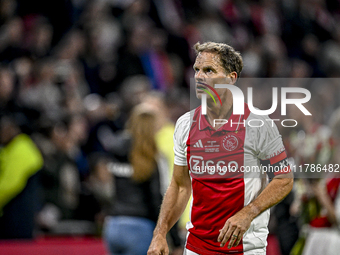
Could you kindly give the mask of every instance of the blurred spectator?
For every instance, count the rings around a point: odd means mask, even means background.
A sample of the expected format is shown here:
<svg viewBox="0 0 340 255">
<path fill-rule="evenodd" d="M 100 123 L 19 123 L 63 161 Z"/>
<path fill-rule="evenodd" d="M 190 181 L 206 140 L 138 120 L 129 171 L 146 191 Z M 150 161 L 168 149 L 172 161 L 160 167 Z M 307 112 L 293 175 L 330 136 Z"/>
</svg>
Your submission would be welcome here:
<svg viewBox="0 0 340 255">
<path fill-rule="evenodd" d="M 149 43 L 151 39 L 151 34 L 150 34 L 152 26 L 150 19 L 144 17 L 140 20 L 134 22 L 135 26 L 132 27 L 131 30 L 127 31 L 127 37 L 126 44 L 118 51 L 117 70 L 117 74 L 115 82 L 115 86 L 120 85 L 124 80 L 130 76 L 139 75 L 147 75 L 151 80 L 153 74 L 148 57 L 148 53 L 150 44 Z M 116 87 L 115 90 L 119 90 L 119 87 Z"/>
<path fill-rule="evenodd" d="M 174 158 L 173 149 L 174 144 L 173 143 L 174 123 L 169 119 L 169 114 L 165 100 L 165 96 L 160 92 L 155 92 L 155 91 L 148 94 L 142 99 L 142 103 L 143 107 L 147 106 L 153 111 L 156 117 L 155 126 L 155 140 L 158 150 L 167 158 L 169 169 L 169 177 L 173 176 L 172 175 L 172 167 Z"/>
<path fill-rule="evenodd" d="M 307 237 L 306 244 L 303 251 L 303 254 L 329 254 L 336 254 L 340 247 L 340 245 L 338 241 L 340 236 L 338 232 L 339 200 L 339 193 L 340 181 L 338 174 L 334 174 L 328 177 L 325 181 L 312 181 L 307 184 L 307 188 L 310 193 L 311 199 L 315 198 L 315 202 L 316 208 L 308 208 L 311 218 L 309 223 L 311 227 L 308 232 Z"/>
<path fill-rule="evenodd" d="M 163 93 L 154 91 L 150 93 L 143 99 L 141 107 L 148 107 L 152 110 L 155 115 L 156 119 L 155 124 L 155 140 L 158 151 L 165 157 L 167 161 L 168 175 L 169 175 L 168 180 L 172 179 L 173 169 L 174 156 L 173 149 L 174 144 L 173 141 L 173 135 L 175 127 L 173 122 L 170 120 L 168 108 L 166 104 L 165 98 Z M 188 218 L 190 207 L 188 206 L 180 221 L 170 230 L 170 234 L 172 242 L 172 246 L 176 247 L 178 254 L 181 250 L 181 238 L 179 235 L 179 230 L 183 231 L 185 228 L 186 222 L 190 219 Z M 162 194 L 165 194 L 169 181 L 164 185 L 162 185 L 161 190 Z"/>
<path fill-rule="evenodd" d="M 41 114 L 40 112 L 32 108 L 22 105 L 18 98 L 18 92 L 15 85 L 15 74 L 9 67 L 5 65 L 6 66 L 0 66 L 0 116 L 3 114 L 8 114 L 14 116 L 18 124 L 23 132 L 30 134 L 38 129 L 38 120 Z"/>
<path fill-rule="evenodd" d="M 297 133 L 291 131 L 289 143 L 289 148 L 291 155 L 294 155 L 294 165 L 302 166 L 305 174 L 301 179 L 297 180 L 294 190 L 295 196 L 294 200 L 290 206 L 290 212 L 292 216 L 298 217 L 301 228 L 299 241 L 295 245 L 292 251 L 293 254 L 301 254 L 303 249 L 303 254 L 335 254 L 338 249 L 336 244 L 333 240 L 338 239 L 336 232 L 331 229 L 326 230 L 325 228 L 337 227 L 337 222 L 334 205 L 336 202 L 337 192 L 339 185 L 339 175 L 330 174 L 333 170 L 327 171 L 332 163 L 332 168 L 337 161 L 335 157 L 332 158 L 334 150 L 334 142 L 332 136 L 331 130 L 328 126 L 322 125 L 303 115 L 298 116 L 294 114 L 293 117 L 298 118 L 301 125 Z M 306 168 L 306 164 L 315 164 L 327 169 L 324 174 L 325 178 L 318 178 Z M 313 115 L 316 109 L 309 104 L 309 108 Z M 305 248 L 304 243 L 307 237 Z"/>
<path fill-rule="evenodd" d="M 40 152 L 30 137 L 22 133 L 13 116 L 7 115 L 0 115 L 0 206 L 0 239 L 23 238 L 32 238 L 35 227 L 35 217 L 40 205 L 39 197 L 38 193 L 39 185 L 37 172 L 43 167 L 43 159 Z"/>
<path fill-rule="evenodd" d="M 17 6 L 16 13 L 22 17 L 26 17 L 32 14 L 46 16 L 53 28 L 53 32 L 52 45 L 55 46 L 63 36 L 70 28 L 72 26 L 73 16 L 72 18 L 73 12 L 73 6 L 72 1 L 66 1 L 52 0 L 47 3 L 43 1 L 37 0 L 33 0 L 29 2 L 22 0 L 16 0 Z"/>
<path fill-rule="evenodd" d="M 321 69 L 322 64 L 318 60 L 320 53 L 320 47 L 321 49 L 320 43 L 317 37 L 313 34 L 308 34 L 303 38 L 302 43 L 302 52 L 301 59 L 305 61 L 311 66 L 312 70 L 312 77 L 323 77 L 324 75 L 323 71 Z"/>
<path fill-rule="evenodd" d="M 84 66 L 85 76 L 90 88 L 91 93 L 97 93 L 103 96 L 106 94 L 117 90 L 115 84 L 113 83 L 116 78 L 117 70 L 116 64 L 117 60 L 117 49 L 122 46 L 124 38 L 123 36 L 122 29 L 118 20 L 111 15 L 109 2 L 105 1 L 90 1 L 88 4 L 82 15 L 82 23 L 83 31 L 86 37 L 85 45 L 86 49 L 81 60 Z"/>
<path fill-rule="evenodd" d="M 13 112 L 16 110 L 12 108 L 17 108 L 16 102 L 13 100 L 14 90 L 14 74 L 10 69 L 5 67 L 6 66 L 1 66 L 0 69 L 0 105 L 1 113 L 3 114 L 6 112 Z"/>
<path fill-rule="evenodd" d="M 115 137 L 116 141 L 112 146 L 110 152 L 115 156 L 116 160 L 110 164 L 109 168 L 114 177 L 116 190 L 116 196 L 115 203 L 109 211 L 109 216 L 106 221 L 104 228 L 104 237 L 110 250 L 111 254 L 146 254 L 150 243 L 160 207 L 162 196 L 161 188 L 164 183 L 164 178 L 168 177 L 167 168 L 162 168 L 161 166 L 156 144 L 154 138 L 156 123 L 155 115 L 146 107 L 139 107 L 134 109 L 128 122 L 126 131 Z"/>
<path fill-rule="evenodd" d="M 89 175 L 82 184 L 82 190 L 80 195 L 79 204 L 76 213 L 78 219 L 86 220 L 91 221 L 95 223 L 100 235 L 104 221 L 107 212 L 114 203 L 115 189 L 115 183 L 112 175 L 109 171 L 109 167 L 110 159 L 109 155 L 102 153 L 92 153 L 89 157 L 90 173 Z"/>
<path fill-rule="evenodd" d="M 17 6 L 17 2 L 16 1 L 8 0 L 4 0 L 0 2 L 0 26 L 4 24 L 7 20 L 15 15 Z"/>
<path fill-rule="evenodd" d="M 5 23 L 1 30 L 2 35 L 0 36 L 2 41 L 0 48 L 0 61 L 8 63 L 19 57 L 29 54 L 24 48 L 22 42 L 24 38 L 24 27 L 23 20 L 19 17 L 13 17 Z"/>
<path fill-rule="evenodd" d="M 57 229 L 59 220 L 77 219 L 76 211 L 79 204 L 79 198 L 81 190 L 80 183 L 89 173 L 87 160 L 81 149 L 81 145 L 87 136 L 87 127 L 82 116 L 72 116 L 63 122 L 59 122 L 54 125 L 45 128 L 47 137 L 40 137 L 39 143 L 44 155 L 45 160 L 45 164 L 41 174 L 44 196 L 44 207 L 40 213 L 39 218 L 39 222 L 42 229 L 53 232 L 56 227 Z M 48 208 L 54 208 L 52 213 Z M 51 215 L 48 218 L 47 214 Z"/>
<path fill-rule="evenodd" d="M 53 33 L 53 28 L 45 17 L 37 16 L 32 15 L 26 19 L 26 26 L 29 26 L 29 35 L 28 40 L 27 47 L 33 59 L 37 59 L 45 57 L 49 55 L 50 53 L 52 41 Z"/>
<path fill-rule="evenodd" d="M 12 64 L 13 69 L 16 75 L 18 86 L 18 90 L 17 92 L 19 95 L 21 90 L 25 90 L 28 87 L 32 86 L 34 82 L 34 61 L 29 57 L 24 57 L 26 56 L 19 58 L 18 58 L 13 61 Z"/>
<path fill-rule="evenodd" d="M 135 76 L 131 76 L 124 80 L 120 91 L 120 95 L 124 103 L 122 109 L 121 109 L 123 117 L 126 121 L 127 118 L 130 114 L 131 109 L 132 109 L 137 105 L 141 103 L 142 101 L 151 90 L 151 83 L 150 79 L 146 76 L 142 75 L 133 75 Z"/>
<path fill-rule="evenodd" d="M 308 200 L 314 202 L 314 204 L 308 203 L 309 207 L 305 209 L 306 214 L 303 216 L 309 216 L 309 220 L 310 230 L 306 233 L 307 237 L 306 244 L 303 251 L 303 254 L 336 254 L 340 247 L 338 240 L 340 236 L 338 231 L 340 215 L 340 177 L 338 173 L 331 171 L 330 172 L 325 180 L 307 180 L 306 185 L 306 195 L 309 195 Z M 330 162 L 335 168 L 339 163 L 339 129 L 335 129 L 339 124 L 339 112 L 337 109 L 331 117 L 330 126 L 332 133 L 332 138 L 334 139 L 335 147 L 332 159 Z"/>
<path fill-rule="evenodd" d="M 151 37 L 151 47 L 148 56 L 150 64 L 151 69 L 147 71 L 148 76 L 152 77 L 151 83 L 152 81 L 153 88 L 162 91 L 169 91 L 174 85 L 174 72 L 171 61 L 170 57 L 166 51 L 166 44 L 167 36 L 165 32 L 161 30 L 154 30 Z"/>
<path fill-rule="evenodd" d="M 337 27 L 335 30 L 334 36 L 334 40 L 329 40 L 322 45 L 320 56 L 320 61 L 323 72 L 330 76 L 331 76 L 332 73 L 334 69 L 339 69 L 340 65 L 340 60 L 339 56 L 340 52 L 340 29 Z"/>
<path fill-rule="evenodd" d="M 62 107 L 62 103 L 63 95 L 61 89 L 54 81 L 55 76 L 54 69 L 54 63 L 52 59 L 45 59 L 40 61 L 38 67 L 38 73 L 36 83 L 34 86 L 22 88 L 20 92 L 20 99 L 26 106 L 37 109 L 50 119 L 56 121 L 62 117 L 64 113 Z"/>
<path fill-rule="evenodd" d="M 90 154 L 93 152 L 107 152 L 106 145 L 111 142 L 107 139 L 110 134 L 122 129 L 123 129 L 125 123 L 125 119 L 121 111 L 121 107 L 122 101 L 120 97 L 116 94 L 111 94 L 104 98 L 97 94 L 89 94 L 84 100 L 84 104 L 87 111 L 87 116 L 89 123 L 90 128 L 89 131 L 89 136 L 86 144 L 84 147 L 86 154 Z"/>
</svg>

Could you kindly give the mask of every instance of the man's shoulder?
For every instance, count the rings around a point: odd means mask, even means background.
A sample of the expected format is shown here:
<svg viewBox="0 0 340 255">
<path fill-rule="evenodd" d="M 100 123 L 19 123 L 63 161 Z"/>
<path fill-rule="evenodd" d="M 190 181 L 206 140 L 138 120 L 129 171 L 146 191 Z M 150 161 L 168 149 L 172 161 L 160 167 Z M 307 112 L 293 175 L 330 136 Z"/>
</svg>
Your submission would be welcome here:
<svg viewBox="0 0 340 255">
<path fill-rule="evenodd" d="M 269 119 L 271 118 L 267 115 L 260 115 L 250 112 L 248 116 L 247 117 L 248 122 L 250 120 L 264 120 Z"/>
<path fill-rule="evenodd" d="M 198 108 L 194 109 L 185 113 L 181 116 L 178 119 L 176 123 L 176 126 L 182 125 L 186 125 L 192 123 L 195 113 L 197 109 Z"/>
<path fill-rule="evenodd" d="M 273 126 L 275 122 L 275 119 L 270 118 L 268 115 L 260 115 L 250 112 L 246 120 L 246 124 L 251 127 L 265 128 L 268 127 Z"/>
</svg>

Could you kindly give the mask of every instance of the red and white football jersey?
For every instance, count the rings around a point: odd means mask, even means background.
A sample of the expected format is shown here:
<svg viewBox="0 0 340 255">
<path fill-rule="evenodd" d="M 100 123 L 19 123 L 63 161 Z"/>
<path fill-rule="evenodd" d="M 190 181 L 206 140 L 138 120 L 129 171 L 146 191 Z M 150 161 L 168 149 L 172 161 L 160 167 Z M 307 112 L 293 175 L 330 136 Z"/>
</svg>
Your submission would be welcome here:
<svg viewBox="0 0 340 255">
<path fill-rule="evenodd" d="M 249 112 L 249 107 L 245 103 L 245 115 L 232 115 L 226 124 L 217 130 L 212 127 L 201 113 L 201 106 L 185 114 L 178 119 L 175 130 L 174 139 L 175 164 L 181 166 L 188 165 L 192 183 L 192 200 L 190 214 L 190 221 L 187 225 L 188 233 L 186 245 L 187 249 L 202 255 L 231 254 L 242 254 L 247 251 L 262 249 L 265 250 L 268 232 L 269 210 L 265 211 L 253 220 L 250 227 L 243 236 L 242 240 L 238 246 L 228 249 L 228 243 L 222 248 L 217 240 L 220 231 L 228 219 L 254 200 L 266 186 L 268 178 L 266 173 L 261 170 L 261 164 L 268 163 L 273 166 L 282 166 L 273 175 L 290 172 L 282 139 L 274 122 L 270 120 L 268 116 L 259 116 Z"/>
</svg>

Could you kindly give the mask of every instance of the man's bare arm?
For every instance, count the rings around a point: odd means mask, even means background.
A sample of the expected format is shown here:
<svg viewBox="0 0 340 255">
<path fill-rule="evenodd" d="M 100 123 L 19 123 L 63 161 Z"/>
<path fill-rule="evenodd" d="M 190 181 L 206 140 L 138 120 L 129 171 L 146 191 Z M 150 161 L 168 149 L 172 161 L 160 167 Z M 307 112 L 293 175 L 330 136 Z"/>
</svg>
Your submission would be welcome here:
<svg viewBox="0 0 340 255">
<path fill-rule="evenodd" d="M 169 253 L 168 247 L 166 241 L 166 234 L 177 221 L 183 212 L 187 204 L 191 194 L 191 182 L 187 166 L 182 166 L 174 165 L 174 170 L 172 179 L 168 189 L 164 197 L 161 209 L 156 227 L 154 231 L 153 239 L 149 248 L 148 255 L 152 255 L 167 254 Z"/>
<path fill-rule="evenodd" d="M 221 246 L 224 246 L 226 242 L 230 239 L 228 247 L 237 246 L 244 234 L 250 226 L 252 220 L 264 211 L 269 208 L 273 206 L 279 202 L 289 194 L 293 187 L 293 173 L 288 173 L 276 176 L 253 202 L 246 206 L 241 210 L 233 216 L 227 220 L 224 226 L 220 231 L 220 235 L 218 237 L 218 242 L 221 242 Z"/>
</svg>

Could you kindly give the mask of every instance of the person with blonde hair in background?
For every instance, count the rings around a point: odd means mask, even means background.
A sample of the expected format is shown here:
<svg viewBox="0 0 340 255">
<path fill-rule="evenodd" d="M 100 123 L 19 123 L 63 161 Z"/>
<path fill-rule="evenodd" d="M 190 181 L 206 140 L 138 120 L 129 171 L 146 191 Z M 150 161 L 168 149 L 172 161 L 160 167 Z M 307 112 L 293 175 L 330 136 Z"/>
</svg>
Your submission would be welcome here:
<svg viewBox="0 0 340 255">
<path fill-rule="evenodd" d="M 162 200 L 162 191 L 166 183 L 167 173 L 168 169 L 166 164 L 160 163 L 160 158 L 154 137 L 156 130 L 156 117 L 151 108 L 145 105 L 137 105 L 132 111 L 126 126 L 125 130 L 120 133 L 114 134 L 114 140 L 109 149 L 113 156 L 114 160 L 108 164 L 109 171 L 113 174 L 115 185 L 115 200 L 112 206 L 109 210 L 105 222 L 103 235 L 111 255 L 124 254 L 145 255 L 152 238 L 152 234 L 156 223 L 160 205 Z"/>
</svg>

